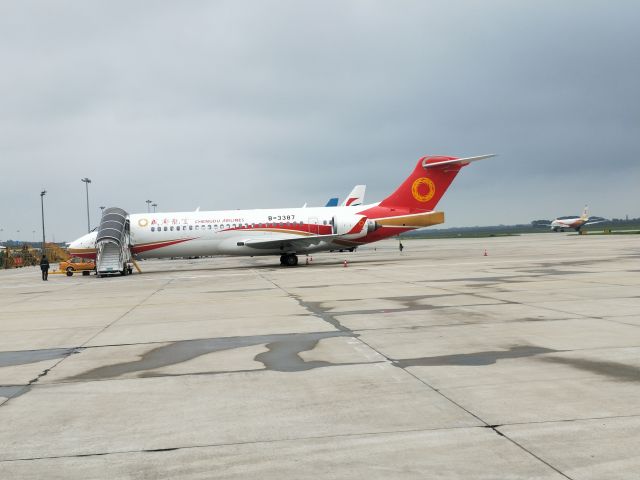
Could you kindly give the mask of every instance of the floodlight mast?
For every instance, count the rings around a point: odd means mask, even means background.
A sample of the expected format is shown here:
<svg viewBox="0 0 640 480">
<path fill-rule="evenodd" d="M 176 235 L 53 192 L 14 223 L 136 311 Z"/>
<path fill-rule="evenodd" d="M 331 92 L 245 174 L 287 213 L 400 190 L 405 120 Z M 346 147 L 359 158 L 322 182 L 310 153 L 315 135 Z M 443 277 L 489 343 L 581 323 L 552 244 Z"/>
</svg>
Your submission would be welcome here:
<svg viewBox="0 0 640 480">
<path fill-rule="evenodd" d="M 44 214 L 43 199 L 47 192 L 46 190 L 42 190 L 40 194 L 41 198 L 41 205 L 42 227 L 42 254 L 45 255 L 45 225 Z"/>
<path fill-rule="evenodd" d="M 89 201 L 88 188 L 88 184 L 92 181 L 87 177 L 84 178 L 80 180 L 85 183 L 86 189 L 86 196 L 87 212 L 87 216 L 88 232 L 90 232 L 91 231 L 90 224 Z"/>
</svg>

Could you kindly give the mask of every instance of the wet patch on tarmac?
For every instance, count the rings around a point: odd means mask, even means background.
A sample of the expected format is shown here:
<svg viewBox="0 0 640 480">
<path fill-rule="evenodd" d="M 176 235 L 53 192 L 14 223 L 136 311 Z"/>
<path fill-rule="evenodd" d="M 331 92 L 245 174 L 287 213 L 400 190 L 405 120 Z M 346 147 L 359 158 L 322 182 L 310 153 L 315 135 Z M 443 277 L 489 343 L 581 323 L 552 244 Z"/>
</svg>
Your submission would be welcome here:
<svg viewBox="0 0 640 480">
<path fill-rule="evenodd" d="M 242 289 L 222 290 L 206 291 L 201 293 L 208 294 L 217 294 L 238 293 L 242 293 L 262 291 L 272 291 L 277 289 L 272 287 L 273 288 L 264 288 Z"/>
<path fill-rule="evenodd" d="M 417 283 L 444 283 L 463 282 L 467 281 L 473 282 L 497 284 L 504 283 L 522 283 L 532 281 L 531 279 L 524 275 L 514 275 L 510 276 L 497 276 L 475 277 L 453 278 L 446 279 L 428 280 L 416 282 Z M 474 284 L 470 284 L 473 286 L 478 286 Z"/>
<path fill-rule="evenodd" d="M 417 366 L 449 366 L 453 365 L 464 366 L 482 366 L 494 364 L 499 360 L 528 357 L 551 353 L 557 353 L 560 351 L 536 346 L 513 346 L 509 350 L 495 351 L 485 351 L 462 354 L 447 355 L 397 360 L 392 361 L 393 365 L 402 368 Z"/>
<path fill-rule="evenodd" d="M 561 276 L 577 274 L 586 274 L 593 273 L 589 271 L 573 270 L 568 270 L 566 271 L 555 268 L 534 268 L 522 270 L 522 272 L 538 277 L 543 276 Z"/>
<path fill-rule="evenodd" d="M 77 353 L 82 350 L 78 348 L 59 348 L 55 349 L 30 350 L 26 351 L 14 351 L 0 352 L 0 367 L 4 367 L 34 363 L 42 361 L 63 358 L 74 353 Z"/>
<path fill-rule="evenodd" d="M 299 355 L 301 352 L 314 350 L 320 338 L 316 335 L 311 336 L 305 335 L 298 335 L 283 341 L 278 341 L 267 344 L 268 351 L 257 355 L 253 360 L 263 363 L 265 369 L 274 371 L 285 372 L 295 372 L 330 366 L 338 365 L 324 361 L 304 361 Z M 333 334 L 331 337 L 340 336 L 349 336 L 343 333 L 340 335 Z M 349 364 L 341 363 L 340 365 L 351 365 Z"/>
<path fill-rule="evenodd" d="M 530 317 L 526 317 L 522 318 L 519 318 L 511 320 L 508 321 L 514 323 L 523 322 L 537 322 L 552 321 L 554 322 L 564 320 L 571 320 L 575 318 L 557 318 L 549 317 L 551 318 L 544 317 L 540 318 Z M 590 318 L 594 318 L 596 317 L 592 317 Z"/>
<path fill-rule="evenodd" d="M 14 386 L 0 386 L 0 404 L 5 403 L 1 399 L 3 398 L 7 400 L 9 399 L 18 397 L 29 391 L 31 387 L 28 385 L 18 385 Z"/>
<path fill-rule="evenodd" d="M 283 371 L 290 372 L 307 370 L 332 365 L 344 365 L 325 362 L 305 362 L 298 354 L 304 351 L 314 350 L 319 340 L 327 338 L 353 336 L 349 333 L 338 331 L 298 334 L 281 334 L 218 338 L 178 341 L 154 349 L 146 353 L 138 360 L 99 367 L 65 379 L 73 381 L 82 380 L 94 380 L 118 377 L 130 373 L 140 372 L 140 377 L 153 376 L 165 376 L 161 374 L 144 372 L 185 362 L 206 354 L 250 346 L 265 345 L 270 350 L 257 355 L 254 360 L 262 363 L 267 370 Z M 227 370 L 213 370 L 201 373 L 213 374 L 218 373 L 228 373 Z"/>
<path fill-rule="evenodd" d="M 336 317 L 351 315 L 363 315 L 380 314 L 401 313 L 421 311 L 440 310 L 467 307 L 475 307 L 489 305 L 497 305 L 516 304 L 519 302 L 514 302 L 496 299 L 495 303 L 487 304 L 486 302 L 455 305 L 436 305 L 422 304 L 418 303 L 423 297 L 390 297 L 382 299 L 388 300 L 397 301 L 405 306 L 397 308 L 387 308 L 367 309 L 332 312 Z M 314 308 L 324 311 L 321 307 L 323 302 L 317 302 Z M 487 297 L 478 297 L 480 298 L 487 299 Z M 325 312 L 326 316 L 329 314 Z"/>
<path fill-rule="evenodd" d="M 288 294 L 293 298 L 303 307 L 307 310 L 314 316 L 330 324 L 339 331 L 344 332 L 351 334 L 354 332 L 343 325 L 335 318 L 333 314 L 329 313 L 322 307 L 325 302 L 307 302 L 299 298 L 298 295 Z"/>
<path fill-rule="evenodd" d="M 544 362 L 566 365 L 585 371 L 603 376 L 616 381 L 629 382 L 640 382 L 640 368 L 638 367 L 617 362 L 592 360 L 575 358 L 559 357 L 550 356 L 539 359 Z"/>
</svg>

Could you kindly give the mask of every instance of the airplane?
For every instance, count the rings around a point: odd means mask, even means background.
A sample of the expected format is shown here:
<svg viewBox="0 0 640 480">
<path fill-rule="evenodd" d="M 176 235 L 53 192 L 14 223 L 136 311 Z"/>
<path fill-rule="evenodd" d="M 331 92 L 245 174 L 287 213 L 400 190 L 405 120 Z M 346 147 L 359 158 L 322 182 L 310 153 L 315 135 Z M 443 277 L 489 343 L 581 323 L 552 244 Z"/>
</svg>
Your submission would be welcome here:
<svg viewBox="0 0 640 480">
<path fill-rule="evenodd" d="M 579 232 L 583 226 L 599 223 L 606 222 L 607 220 L 600 217 L 590 217 L 588 214 L 588 206 L 585 207 L 581 216 L 568 216 L 558 217 L 549 224 L 552 231 L 556 232 L 560 231 L 563 232 L 567 229 L 573 229 Z"/>
<path fill-rule="evenodd" d="M 345 207 L 352 206 L 358 206 L 363 204 L 364 202 L 365 193 L 366 189 L 366 185 L 356 185 L 350 193 L 343 202 L 341 206 Z"/>
<path fill-rule="evenodd" d="M 411 173 L 397 189 L 382 201 L 365 205 L 353 205 L 356 201 L 337 207 L 280 208 L 268 209 L 182 212 L 166 212 L 130 214 L 118 208 L 105 209 L 98 231 L 87 234 L 69 244 L 68 250 L 71 255 L 88 258 L 97 258 L 98 274 L 101 260 L 111 242 L 122 246 L 122 252 L 131 254 L 134 259 L 222 255 L 239 256 L 279 255 L 281 266 L 294 266 L 298 264 L 298 256 L 317 252 L 352 248 L 398 235 L 407 231 L 444 223 L 444 212 L 434 210 L 437 204 L 461 169 L 473 162 L 496 156 L 492 154 L 465 158 L 446 156 L 427 156 L 420 158 Z"/>
<path fill-rule="evenodd" d="M 343 206 L 355 206 L 362 205 L 366 189 L 366 185 L 356 185 L 346 198 L 342 205 Z M 89 234 L 84 236 L 83 247 L 79 249 L 86 248 L 93 249 L 97 235 L 97 231 L 98 227 L 95 227 Z M 338 206 L 339 198 L 337 197 L 332 197 L 326 202 L 325 207 L 334 207 Z M 200 211 L 200 207 L 196 207 L 195 213 Z M 305 203 L 301 208 L 307 208 L 307 203 Z M 70 247 L 73 242 L 67 243 L 67 247 Z M 79 245 L 75 246 L 79 248 Z M 78 242 L 79 239 L 75 241 Z"/>
<path fill-rule="evenodd" d="M 356 185 L 352 190 L 345 200 L 342 204 L 342 206 L 356 206 L 364 204 L 364 197 L 366 189 L 366 185 Z M 339 198 L 337 197 L 331 197 L 325 205 L 325 207 L 334 207 L 338 206 Z M 306 208 L 307 204 L 305 203 L 304 207 Z"/>
</svg>

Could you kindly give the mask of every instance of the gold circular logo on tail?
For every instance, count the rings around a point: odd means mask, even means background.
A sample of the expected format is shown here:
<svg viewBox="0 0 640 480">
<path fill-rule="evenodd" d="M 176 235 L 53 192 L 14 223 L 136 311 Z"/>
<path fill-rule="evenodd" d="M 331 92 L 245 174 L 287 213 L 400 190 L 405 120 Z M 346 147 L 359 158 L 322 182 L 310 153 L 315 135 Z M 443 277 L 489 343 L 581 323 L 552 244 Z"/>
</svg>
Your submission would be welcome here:
<svg viewBox="0 0 640 480">
<path fill-rule="evenodd" d="M 422 202 L 426 202 L 432 199 L 435 194 L 436 189 L 433 181 L 429 178 L 425 177 L 422 177 L 417 179 L 413 182 L 411 191 L 413 196 L 417 201 Z M 421 193 L 421 189 L 424 192 L 424 188 L 419 188 L 423 185 L 426 185 L 427 189 L 426 193 Z"/>
<path fill-rule="evenodd" d="M 142 218 L 138 221 L 138 225 L 141 227 L 146 227 L 148 224 L 148 220 L 144 218 Z"/>
</svg>

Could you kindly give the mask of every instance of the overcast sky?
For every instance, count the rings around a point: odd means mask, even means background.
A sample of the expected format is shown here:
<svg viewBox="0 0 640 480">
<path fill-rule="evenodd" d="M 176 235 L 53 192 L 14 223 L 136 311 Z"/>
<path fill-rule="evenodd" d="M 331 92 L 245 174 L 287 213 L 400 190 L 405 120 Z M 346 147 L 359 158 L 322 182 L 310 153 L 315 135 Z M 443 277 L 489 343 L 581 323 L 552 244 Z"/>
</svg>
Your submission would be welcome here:
<svg viewBox="0 0 640 480">
<path fill-rule="evenodd" d="M 607 217 L 640 216 L 640 1 L 561 2 L 553 1 L 255 1 L 18 1 L 0 0 L 0 240 L 41 238 L 39 190 L 46 188 L 45 207 L 48 240 L 72 240 L 86 231 L 85 175 L 93 180 L 89 190 L 92 226 L 98 222 L 100 205 L 121 207 L 132 213 L 146 211 L 146 199 L 157 202 L 161 211 L 206 210 L 321 205 L 331 196 L 344 197 L 356 183 L 367 183 L 367 201 L 380 201 L 404 179 L 421 155 L 436 154 L 463 156 L 496 153 L 500 156 L 465 167 L 437 208 L 447 212 L 447 227 L 518 223 L 576 213 L 588 202 L 592 214 Z"/>
</svg>

